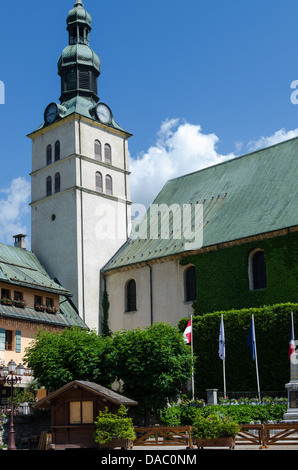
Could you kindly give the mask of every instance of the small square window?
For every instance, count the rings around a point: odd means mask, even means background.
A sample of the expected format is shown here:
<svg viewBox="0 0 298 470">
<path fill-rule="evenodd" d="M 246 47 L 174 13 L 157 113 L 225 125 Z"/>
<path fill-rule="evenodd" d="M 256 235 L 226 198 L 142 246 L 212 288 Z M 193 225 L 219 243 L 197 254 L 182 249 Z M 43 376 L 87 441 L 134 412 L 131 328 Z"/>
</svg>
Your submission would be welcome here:
<svg viewBox="0 0 298 470">
<path fill-rule="evenodd" d="M 54 305 L 53 299 L 51 298 L 46 298 L 46 306 L 49 307 L 53 307 Z"/>
<path fill-rule="evenodd" d="M 18 291 L 15 291 L 14 294 L 14 300 L 18 301 L 21 300 L 19 301 L 23 300 L 23 293 Z"/>
<path fill-rule="evenodd" d="M 1 289 L 1 297 L 2 299 L 7 298 L 7 299 L 10 298 L 10 291 L 7 289 Z"/>
</svg>

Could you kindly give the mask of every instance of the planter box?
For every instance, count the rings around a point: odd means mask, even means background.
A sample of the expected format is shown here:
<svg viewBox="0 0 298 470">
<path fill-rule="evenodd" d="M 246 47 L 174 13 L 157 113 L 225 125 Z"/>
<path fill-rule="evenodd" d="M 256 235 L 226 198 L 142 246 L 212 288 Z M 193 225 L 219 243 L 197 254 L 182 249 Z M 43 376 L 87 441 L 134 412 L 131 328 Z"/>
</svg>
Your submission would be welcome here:
<svg viewBox="0 0 298 470">
<path fill-rule="evenodd" d="M 13 301 L 8 299 L 2 299 L 1 302 L 1 304 L 9 306 L 12 306 L 13 305 Z"/>
<path fill-rule="evenodd" d="M 45 311 L 45 307 L 40 305 L 36 305 L 34 308 L 36 311 L 43 312 Z"/>
<path fill-rule="evenodd" d="M 101 449 L 106 449 L 110 450 L 121 447 L 119 448 L 126 450 L 131 450 L 133 447 L 134 440 L 122 439 L 113 439 L 113 440 L 104 444 L 98 444 L 98 448 Z"/>
<path fill-rule="evenodd" d="M 27 304 L 25 302 L 21 301 L 14 301 L 14 306 L 18 308 L 25 308 Z"/>
<path fill-rule="evenodd" d="M 196 438 L 194 439 L 194 443 L 198 448 L 202 449 L 205 447 L 229 447 L 230 450 L 233 450 L 235 447 L 235 437 L 219 437 L 221 438 L 205 439 L 200 439 Z"/>
</svg>

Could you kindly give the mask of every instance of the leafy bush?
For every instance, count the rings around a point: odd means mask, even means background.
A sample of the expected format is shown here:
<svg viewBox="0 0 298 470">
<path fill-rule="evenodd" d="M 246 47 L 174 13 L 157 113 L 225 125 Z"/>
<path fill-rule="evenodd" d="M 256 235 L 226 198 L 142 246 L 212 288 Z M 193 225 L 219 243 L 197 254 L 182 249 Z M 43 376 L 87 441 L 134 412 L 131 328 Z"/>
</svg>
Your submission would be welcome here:
<svg viewBox="0 0 298 470">
<path fill-rule="evenodd" d="M 221 437 L 232 437 L 236 436 L 240 432 L 240 428 L 239 424 L 228 417 L 223 417 L 216 414 L 211 414 L 205 417 L 200 414 L 198 414 L 193 424 L 193 437 L 198 438 L 202 438 L 209 439 Z"/>
<path fill-rule="evenodd" d="M 267 405 L 251 405 L 247 404 L 239 405 L 210 405 L 198 408 L 189 406 L 188 407 L 178 405 L 166 408 L 160 412 L 160 417 L 165 425 L 174 426 L 181 426 L 192 425 L 198 415 L 205 417 L 212 413 L 217 413 L 223 416 L 229 417 L 241 424 L 248 424 L 259 421 L 263 423 L 270 421 L 280 421 L 283 419 L 283 415 L 287 410 L 287 405 L 285 404 L 272 403 Z"/>
<path fill-rule="evenodd" d="M 114 439 L 124 439 L 135 440 L 135 434 L 132 419 L 126 416 L 127 412 L 126 408 L 122 404 L 117 413 L 114 414 L 110 412 L 107 406 L 104 411 L 100 411 L 95 423 L 96 428 L 94 438 L 95 442 L 100 444 L 104 444 L 113 440 Z"/>
</svg>

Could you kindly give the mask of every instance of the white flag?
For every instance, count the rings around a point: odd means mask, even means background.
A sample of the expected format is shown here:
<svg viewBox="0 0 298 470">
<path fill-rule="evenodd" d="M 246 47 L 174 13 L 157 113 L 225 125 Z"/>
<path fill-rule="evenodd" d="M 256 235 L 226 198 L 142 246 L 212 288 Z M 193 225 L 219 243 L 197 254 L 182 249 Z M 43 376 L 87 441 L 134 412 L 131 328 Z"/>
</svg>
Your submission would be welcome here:
<svg viewBox="0 0 298 470">
<path fill-rule="evenodd" d="M 219 336 L 219 356 L 224 362 L 225 358 L 225 336 L 224 329 L 223 314 L 221 317 L 220 331 Z"/>
</svg>

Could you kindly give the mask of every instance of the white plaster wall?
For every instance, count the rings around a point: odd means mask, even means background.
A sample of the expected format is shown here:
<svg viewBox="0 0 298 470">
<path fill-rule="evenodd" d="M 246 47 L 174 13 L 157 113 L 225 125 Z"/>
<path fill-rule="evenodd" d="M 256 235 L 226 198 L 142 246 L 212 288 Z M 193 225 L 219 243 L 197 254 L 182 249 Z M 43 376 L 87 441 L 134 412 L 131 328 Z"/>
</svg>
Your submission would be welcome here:
<svg viewBox="0 0 298 470">
<path fill-rule="evenodd" d="M 60 142 L 60 159 L 65 158 L 75 153 L 75 122 L 72 120 L 67 120 L 61 125 L 50 126 L 47 132 L 47 128 L 45 128 L 45 132 L 40 133 L 37 137 L 33 136 L 32 143 L 32 167 L 31 171 L 34 172 L 47 166 L 46 153 L 47 145 L 52 144 L 52 161 L 54 161 L 54 149 L 55 143 L 58 139 Z"/>
<path fill-rule="evenodd" d="M 99 291 L 100 283 L 100 270 L 110 259 L 126 240 L 126 223 L 125 204 L 109 200 L 103 202 L 103 199 L 88 193 L 82 193 L 83 209 L 83 240 L 78 233 L 79 243 L 79 247 L 83 242 L 84 250 L 83 258 L 84 270 L 84 287 L 85 291 L 84 302 L 84 308 L 85 320 L 90 328 L 98 328 L 99 317 L 98 319 L 100 295 Z"/>
<path fill-rule="evenodd" d="M 63 120 L 59 125 L 53 125 L 32 137 L 32 249 L 51 276 L 56 277 L 63 286 L 72 292 L 74 302 L 77 306 L 81 316 L 90 328 L 98 329 L 99 322 L 100 282 L 100 271 L 125 241 L 127 236 L 127 216 L 130 212 L 125 200 L 125 175 L 124 169 L 128 161 L 127 139 L 98 127 L 96 123 L 90 124 L 76 117 Z M 94 159 L 94 142 L 96 138 L 103 144 L 108 143 L 112 146 L 112 165 L 106 165 Z M 96 171 L 101 171 L 104 179 L 108 173 L 113 179 L 113 197 L 109 197 L 96 192 L 95 177 Z M 61 191 L 46 198 L 46 177 L 52 175 L 53 189 L 55 172 L 61 173 Z M 46 148 L 49 143 L 53 145 L 53 160 L 55 140 L 60 140 L 61 150 L 61 159 L 46 166 Z M 124 199 L 120 203 L 117 198 Z M 51 220 L 54 214 L 56 220 Z"/>
<path fill-rule="evenodd" d="M 83 156 L 94 157 L 94 144 L 95 140 L 100 140 L 102 147 L 102 160 L 104 163 L 104 144 L 110 144 L 112 151 L 112 165 L 123 170 L 128 168 L 128 161 L 127 140 L 120 136 L 115 134 L 107 127 L 104 129 L 92 123 L 88 123 L 82 120 L 79 125 L 77 121 L 77 130 L 80 125 L 81 133 L 80 149 L 77 149 L 77 153 L 81 153 Z M 125 159 L 124 156 L 124 145 L 125 147 Z"/>
<path fill-rule="evenodd" d="M 71 290 L 76 302 L 78 295 L 77 278 L 78 280 L 77 238 L 76 209 L 76 199 L 75 190 L 64 193 L 62 199 L 59 193 L 37 204 L 32 206 L 31 221 L 32 226 L 31 235 L 32 250 L 36 255 L 49 274 L 52 278 L 56 277 L 65 288 Z"/>
<path fill-rule="evenodd" d="M 123 328 L 128 329 L 132 329 L 149 326 L 151 322 L 150 299 L 150 271 L 148 266 L 144 266 L 126 271 L 109 273 L 106 277 L 110 303 L 109 318 L 109 325 L 112 331 L 117 331 Z M 181 318 L 188 317 L 193 313 L 192 302 L 184 302 L 184 270 L 187 268 L 180 265 L 178 260 L 156 264 L 152 264 L 152 288 L 153 310 L 153 322 L 165 322 L 175 326 Z M 137 294 L 137 311 L 125 313 L 125 289 L 126 283 L 131 279 L 136 280 Z"/>
</svg>

